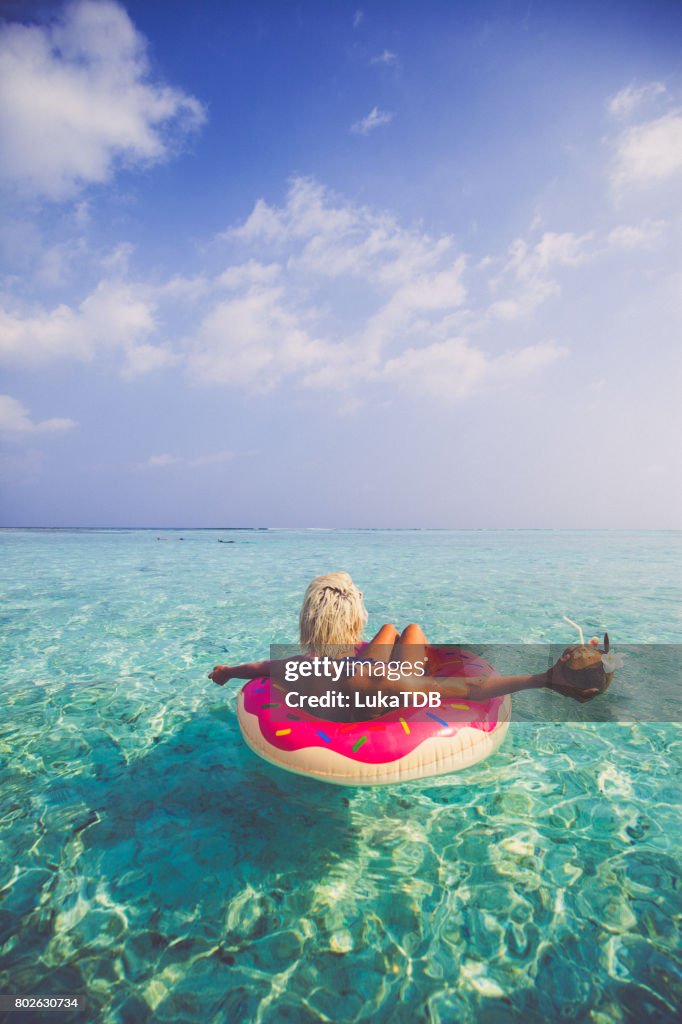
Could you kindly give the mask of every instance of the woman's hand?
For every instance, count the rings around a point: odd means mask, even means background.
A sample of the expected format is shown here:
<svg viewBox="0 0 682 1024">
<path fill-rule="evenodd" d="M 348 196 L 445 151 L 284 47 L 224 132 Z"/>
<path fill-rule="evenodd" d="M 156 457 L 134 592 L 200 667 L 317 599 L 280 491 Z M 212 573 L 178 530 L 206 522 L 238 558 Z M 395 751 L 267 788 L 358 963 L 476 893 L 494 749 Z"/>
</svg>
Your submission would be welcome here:
<svg viewBox="0 0 682 1024">
<path fill-rule="evenodd" d="M 231 670 L 230 666 L 223 665 L 219 665 L 214 667 L 211 673 L 208 674 L 208 678 L 221 687 L 232 678 Z"/>
<path fill-rule="evenodd" d="M 573 648 L 569 647 L 563 653 L 552 668 L 548 671 L 547 687 L 553 691 L 582 703 L 590 701 L 602 691 L 595 687 L 586 688 L 580 687 L 575 677 L 580 674 L 573 670 L 569 670 L 567 664 L 570 659 Z M 586 682 L 589 682 L 589 670 L 585 670 Z"/>
</svg>

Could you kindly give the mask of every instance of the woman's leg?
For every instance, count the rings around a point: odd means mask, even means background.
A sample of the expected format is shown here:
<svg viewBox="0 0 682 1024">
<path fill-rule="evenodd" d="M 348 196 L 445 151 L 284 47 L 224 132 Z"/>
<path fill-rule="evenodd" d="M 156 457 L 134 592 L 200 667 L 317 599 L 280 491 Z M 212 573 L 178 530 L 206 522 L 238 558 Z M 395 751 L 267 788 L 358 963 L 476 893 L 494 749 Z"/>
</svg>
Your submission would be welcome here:
<svg viewBox="0 0 682 1024">
<path fill-rule="evenodd" d="M 399 636 L 399 632 L 395 626 L 391 624 L 385 624 L 362 651 L 360 655 L 363 659 L 369 659 L 385 661 L 389 660 L 393 648 L 396 641 Z"/>
<path fill-rule="evenodd" d="M 408 662 L 413 665 L 418 662 L 426 664 L 427 656 L 427 640 L 423 631 L 419 625 L 412 623 L 406 627 L 395 642 L 391 659 L 402 662 Z"/>
</svg>

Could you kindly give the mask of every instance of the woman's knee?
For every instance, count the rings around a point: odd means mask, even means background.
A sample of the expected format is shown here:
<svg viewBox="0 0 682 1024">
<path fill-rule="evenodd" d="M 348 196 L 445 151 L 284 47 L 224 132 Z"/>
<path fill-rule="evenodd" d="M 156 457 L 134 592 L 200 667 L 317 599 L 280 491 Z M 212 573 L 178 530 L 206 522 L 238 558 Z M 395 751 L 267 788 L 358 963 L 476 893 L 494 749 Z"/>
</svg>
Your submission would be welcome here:
<svg viewBox="0 0 682 1024">
<path fill-rule="evenodd" d="M 406 643 L 425 643 L 426 639 L 422 629 L 417 623 L 410 623 L 404 630 L 402 634 L 402 640 Z"/>
<path fill-rule="evenodd" d="M 389 623 L 385 623 L 379 630 L 375 638 L 380 637 L 384 638 L 388 636 L 394 636 L 398 635 L 398 631 L 395 626 Z"/>
</svg>

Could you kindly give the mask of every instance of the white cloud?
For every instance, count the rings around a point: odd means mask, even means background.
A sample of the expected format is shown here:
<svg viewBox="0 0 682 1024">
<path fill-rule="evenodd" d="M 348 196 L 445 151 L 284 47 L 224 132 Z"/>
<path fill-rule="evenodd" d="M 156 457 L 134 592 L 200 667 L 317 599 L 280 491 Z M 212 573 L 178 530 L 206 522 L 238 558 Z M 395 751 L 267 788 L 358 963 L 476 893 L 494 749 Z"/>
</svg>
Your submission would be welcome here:
<svg viewBox="0 0 682 1024">
<path fill-rule="evenodd" d="M 358 28 L 364 20 L 364 13 L 362 9 L 357 9 L 354 14 L 352 23 L 354 29 Z"/>
<path fill-rule="evenodd" d="M 130 259 L 134 251 L 134 246 L 128 242 L 120 242 L 114 246 L 112 250 L 105 254 L 101 260 L 102 265 L 108 273 L 112 274 L 118 277 L 122 277 L 126 275 L 128 270 Z"/>
<path fill-rule="evenodd" d="M 89 363 L 98 353 L 120 349 L 126 354 L 127 372 L 133 375 L 173 363 L 176 357 L 167 349 L 150 345 L 145 339 L 156 330 L 155 303 L 145 295 L 145 289 L 117 280 L 104 280 L 75 308 L 62 303 L 50 310 L 11 311 L 0 308 L 0 362 L 30 368 L 37 368 L 58 359 L 67 358 Z"/>
<path fill-rule="evenodd" d="M 230 229 L 218 238 L 228 239 L 231 237 L 241 239 L 247 242 L 261 238 L 272 240 L 278 240 L 282 234 L 281 218 L 262 198 L 256 202 L 254 209 L 244 224 L 237 228 Z"/>
<path fill-rule="evenodd" d="M 40 310 L 31 315 L 22 315 L 0 310 L 0 359 L 5 363 L 34 367 L 45 364 L 53 359 L 67 356 L 84 361 L 92 357 L 91 348 L 80 327 L 78 314 L 68 306 L 61 304 L 48 312 Z"/>
<path fill-rule="evenodd" d="M 620 225 L 612 229 L 607 236 L 608 244 L 619 249 L 630 250 L 643 248 L 648 249 L 653 248 L 661 238 L 666 226 L 665 222 L 661 220 L 654 221 L 647 218 L 638 225 Z"/>
<path fill-rule="evenodd" d="M 415 332 L 428 336 L 438 334 L 444 316 L 464 303 L 466 290 L 463 279 L 467 263 L 463 255 L 443 269 L 405 277 L 402 282 L 396 281 L 390 298 L 368 319 L 364 334 L 364 338 L 368 353 L 378 352 L 385 346 L 394 342 L 401 342 Z"/>
<path fill-rule="evenodd" d="M 195 303 L 199 301 L 211 291 L 213 284 L 210 278 L 201 274 L 190 277 L 179 275 L 175 275 L 164 283 L 157 285 L 155 293 L 158 299 L 166 299 L 174 302 Z"/>
<path fill-rule="evenodd" d="M 386 49 L 382 53 L 370 59 L 370 65 L 389 65 L 396 64 L 398 60 L 397 54 Z"/>
<path fill-rule="evenodd" d="M 389 213 L 349 202 L 311 179 L 295 179 L 279 208 L 260 198 L 244 222 L 218 236 L 217 243 L 228 248 L 230 257 L 221 269 L 144 285 L 116 277 L 103 279 L 82 301 L 47 309 L 16 305 L 0 315 L 0 360 L 36 369 L 62 357 L 83 361 L 118 358 L 127 377 L 177 365 L 194 381 L 261 394 L 280 386 L 334 390 L 345 412 L 354 406 L 348 394 L 363 402 L 374 386 L 411 379 L 416 392 L 434 394 L 438 376 L 444 376 L 444 394 L 450 401 L 533 374 L 557 357 L 557 347 L 527 344 L 500 356 L 500 322 L 532 316 L 538 305 L 560 290 L 558 273 L 580 265 L 595 253 L 592 234 L 546 232 L 532 242 L 517 238 L 502 263 L 498 258 L 479 259 L 473 269 L 450 235 L 431 235 L 421 227 L 405 226 Z M 635 243 L 622 233 L 609 240 L 612 248 Z M 175 465 L 165 456 L 155 456 L 151 466 Z M 494 300 L 491 306 L 486 285 L 493 286 Z"/>
<path fill-rule="evenodd" d="M 571 232 L 558 233 L 552 232 L 546 232 L 536 246 L 533 255 L 525 264 L 525 273 L 531 275 L 537 271 L 545 271 L 554 266 L 576 266 L 589 258 L 589 254 L 584 249 L 592 238 L 592 232 L 579 236 Z"/>
<path fill-rule="evenodd" d="M 163 468 L 175 464 L 179 461 L 178 457 L 167 453 L 150 456 L 146 463 L 141 464 L 142 466 L 150 468 Z"/>
<path fill-rule="evenodd" d="M 316 182 L 309 179 L 295 178 L 290 185 L 285 206 L 278 210 L 271 207 L 261 198 L 257 201 L 252 212 L 243 224 L 224 233 L 220 237 L 228 240 L 235 239 L 250 243 L 275 243 L 286 245 L 296 241 L 333 235 L 346 235 L 355 228 L 357 220 L 356 210 L 346 203 L 336 202 L 329 192 Z"/>
<path fill-rule="evenodd" d="M 300 316 L 287 299 L 284 289 L 275 287 L 252 287 L 239 296 L 217 303 L 204 318 L 190 344 L 189 369 L 194 376 L 207 382 L 249 387 L 255 391 L 266 392 L 292 374 L 303 375 L 328 363 L 333 357 L 333 346 L 311 336 Z"/>
<path fill-rule="evenodd" d="M 562 353 L 556 345 L 529 346 L 503 355 L 488 355 L 467 340 L 450 338 L 454 319 L 481 316 L 465 308 L 467 261 L 450 236 L 432 237 L 424 231 L 402 227 L 391 215 L 347 202 L 312 180 L 293 180 L 283 206 L 276 208 L 259 199 L 247 221 L 220 237 L 243 249 L 245 245 L 255 257 L 230 268 L 216 279 L 236 293 L 216 300 L 188 341 L 190 371 L 199 380 L 265 392 L 285 380 L 307 387 L 351 391 L 387 382 L 412 384 L 416 392 L 434 394 L 439 379 L 449 401 L 538 372 Z M 582 248 L 591 236 L 546 233 L 532 249 L 519 242 L 512 251 L 505 273 L 529 293 L 536 279 L 543 282 L 551 267 L 579 264 L 583 257 Z M 349 326 L 340 306 L 361 304 L 363 312 L 355 329 Z M 257 258 L 262 252 L 278 262 L 265 264 Z M 348 412 L 349 402 L 341 397 L 341 411 Z"/>
<path fill-rule="evenodd" d="M 623 132 L 617 143 L 615 164 L 611 176 L 612 185 L 619 190 L 639 186 L 646 186 L 669 178 L 682 172 L 682 112 L 675 111 L 657 119 L 630 128 Z"/>
<path fill-rule="evenodd" d="M 380 126 L 388 124 L 392 121 L 394 116 L 392 112 L 380 110 L 376 105 L 367 116 L 352 124 L 351 131 L 356 134 L 366 135 Z"/>
<path fill-rule="evenodd" d="M 232 451 L 224 450 L 187 458 L 168 453 L 164 453 L 150 456 L 145 462 L 134 464 L 133 468 L 138 470 L 166 468 L 172 466 L 180 466 L 194 468 L 205 466 L 213 466 L 226 463 L 236 457 Z"/>
<path fill-rule="evenodd" d="M 531 317 L 539 306 L 547 300 L 560 294 L 560 287 L 556 281 L 537 278 L 524 282 L 522 287 L 517 288 L 512 295 L 494 301 L 489 308 L 489 313 L 492 317 L 502 320 L 514 320 Z"/>
<path fill-rule="evenodd" d="M 174 365 L 180 361 L 180 357 L 170 351 L 165 347 L 143 343 L 141 344 L 129 344 L 125 346 L 125 354 L 126 360 L 122 372 L 125 377 L 138 377 Z"/>
<path fill-rule="evenodd" d="M 87 249 L 84 238 L 76 238 L 71 240 L 56 244 L 43 250 L 40 259 L 39 265 L 36 271 L 36 277 L 39 282 L 51 288 L 62 286 L 72 278 L 76 268 L 82 261 Z"/>
<path fill-rule="evenodd" d="M 551 273 L 562 267 L 576 267 L 590 258 L 592 254 L 589 245 L 593 238 L 592 232 L 580 236 L 570 232 L 559 233 L 546 232 L 534 246 L 519 237 L 511 244 L 507 262 L 501 274 L 490 282 L 494 292 L 506 288 L 507 294 L 493 302 L 489 310 L 491 316 L 505 320 L 511 320 L 531 316 L 539 305 L 560 293 L 560 286 Z"/>
<path fill-rule="evenodd" d="M 181 134 L 200 125 L 206 116 L 200 102 L 180 90 L 150 81 L 145 40 L 136 30 L 124 9 L 112 0 L 80 0 L 65 7 L 54 21 L 45 25 L 6 24 L 0 32 L 0 134 L 4 152 L 0 175 L 23 190 L 53 199 L 66 198 L 84 184 L 106 182 L 117 164 L 150 164 L 165 159 Z"/>
<path fill-rule="evenodd" d="M 622 89 L 608 101 L 608 111 L 612 116 L 622 119 L 630 117 L 633 113 L 644 105 L 654 100 L 667 92 L 664 83 L 655 81 L 639 86 L 631 84 Z"/>
<path fill-rule="evenodd" d="M 59 433 L 72 429 L 77 425 L 74 420 L 67 418 L 52 418 L 36 422 L 31 419 L 28 409 L 18 400 L 8 395 L 0 395 L 0 436 L 6 439 L 18 438 L 27 435 Z"/>
<path fill-rule="evenodd" d="M 379 363 L 381 349 L 389 342 L 398 344 L 419 317 L 438 318 L 462 304 L 467 294 L 463 282 L 466 258 L 453 252 L 454 242 L 448 235 L 435 239 L 424 232 L 402 228 L 392 216 L 346 202 L 313 181 L 298 178 L 291 184 L 284 206 L 276 210 L 260 199 L 245 222 L 222 237 L 280 257 L 280 262 L 266 265 L 253 259 L 230 269 L 218 278 L 219 283 L 242 288 L 242 294 L 226 302 L 221 300 L 204 320 L 196 337 L 190 364 L 194 373 L 203 379 L 267 388 L 283 378 L 295 375 L 307 386 L 328 386 L 335 381 L 347 387 L 361 376 L 371 376 Z M 316 292 L 324 292 L 327 279 L 367 291 L 369 304 L 363 329 L 354 337 L 345 329 L 323 338 L 316 326 L 335 303 L 334 297 L 315 300 Z"/>
<path fill-rule="evenodd" d="M 553 343 L 547 343 L 529 346 L 497 356 L 492 356 L 472 346 L 468 339 L 460 337 L 434 343 L 421 349 L 410 348 L 399 356 L 388 361 L 383 371 L 383 376 L 411 394 L 424 395 L 447 401 L 467 399 L 491 388 L 503 388 L 516 381 L 537 373 L 567 354 L 567 350 Z"/>
<path fill-rule="evenodd" d="M 318 183 L 307 179 L 295 179 L 290 186 L 285 205 L 275 210 L 260 198 L 244 224 L 224 234 L 223 238 L 239 240 L 260 247 L 269 254 L 276 250 L 286 257 L 287 267 L 333 278 L 348 275 L 366 279 L 390 287 L 411 282 L 416 277 L 443 267 L 443 261 L 453 250 L 453 240 L 449 235 L 434 239 L 426 233 L 402 228 L 393 216 L 349 203 L 334 195 Z M 252 277 L 266 274 L 263 264 L 251 262 L 248 266 Z M 275 275 L 275 268 L 270 264 L 269 274 Z"/>
<path fill-rule="evenodd" d="M 230 266 L 216 278 L 216 285 L 229 290 L 238 290 L 253 285 L 265 285 L 273 283 L 281 273 L 281 268 L 277 263 L 264 264 L 255 260 L 250 260 L 246 263 Z"/>
</svg>

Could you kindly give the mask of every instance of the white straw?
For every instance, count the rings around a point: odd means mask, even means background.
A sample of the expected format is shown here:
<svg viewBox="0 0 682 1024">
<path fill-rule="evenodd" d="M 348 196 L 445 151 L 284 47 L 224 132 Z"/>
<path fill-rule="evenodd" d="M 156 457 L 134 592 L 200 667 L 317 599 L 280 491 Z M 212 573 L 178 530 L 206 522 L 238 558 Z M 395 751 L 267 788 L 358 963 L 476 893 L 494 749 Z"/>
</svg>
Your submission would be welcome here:
<svg viewBox="0 0 682 1024">
<path fill-rule="evenodd" d="M 584 636 L 582 628 L 576 623 L 572 620 L 567 617 L 568 616 L 563 616 L 564 621 L 565 621 L 575 628 L 578 632 L 581 645 L 584 645 Z"/>
</svg>

